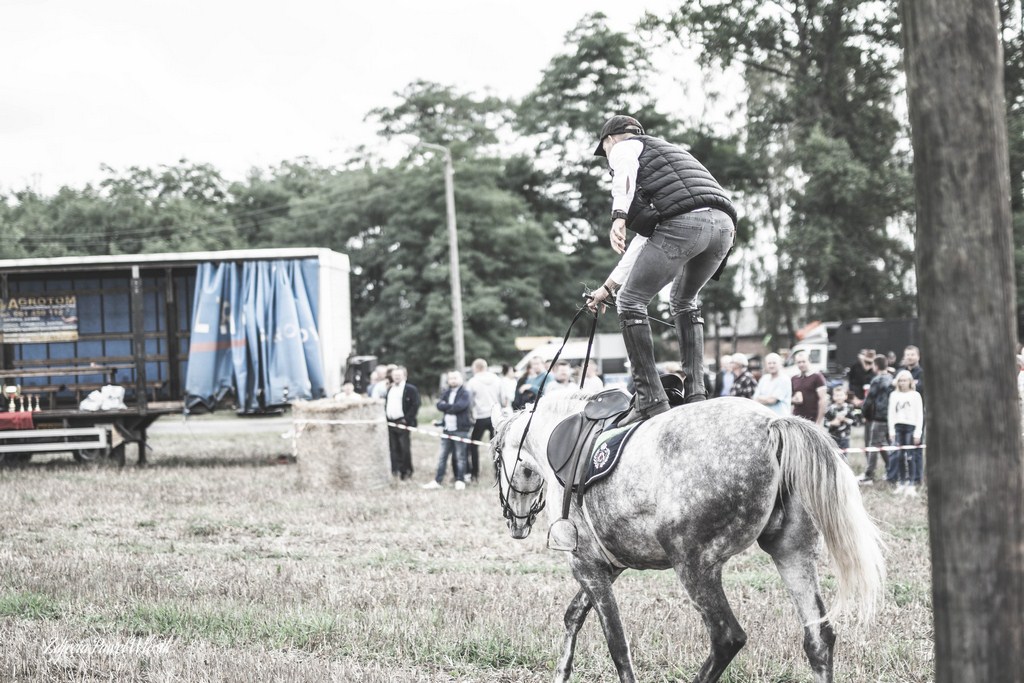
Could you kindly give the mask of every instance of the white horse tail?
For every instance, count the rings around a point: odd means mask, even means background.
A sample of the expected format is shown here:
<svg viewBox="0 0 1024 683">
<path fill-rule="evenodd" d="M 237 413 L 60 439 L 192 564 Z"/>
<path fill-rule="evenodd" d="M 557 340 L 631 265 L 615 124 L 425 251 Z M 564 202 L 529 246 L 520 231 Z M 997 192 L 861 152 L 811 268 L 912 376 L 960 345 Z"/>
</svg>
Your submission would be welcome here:
<svg viewBox="0 0 1024 683">
<path fill-rule="evenodd" d="M 870 622 L 876 614 L 883 595 L 885 579 L 885 570 L 880 533 L 864 508 L 859 489 L 852 471 L 842 460 L 835 444 L 821 429 L 803 418 L 783 416 L 769 424 L 769 452 L 779 454 L 782 473 L 781 486 L 797 496 L 822 535 L 837 569 L 838 589 L 835 603 L 825 616 L 830 620 L 852 611 L 861 624 Z"/>
</svg>

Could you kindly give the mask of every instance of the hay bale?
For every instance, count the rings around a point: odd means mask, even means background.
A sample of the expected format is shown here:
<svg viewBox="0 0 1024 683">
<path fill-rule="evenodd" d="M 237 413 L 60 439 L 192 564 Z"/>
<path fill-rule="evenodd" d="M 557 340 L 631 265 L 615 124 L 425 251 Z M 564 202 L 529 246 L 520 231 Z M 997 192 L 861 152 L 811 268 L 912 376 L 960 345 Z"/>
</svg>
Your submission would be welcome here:
<svg viewBox="0 0 1024 683">
<path fill-rule="evenodd" d="M 295 434 L 295 456 L 302 480 L 306 486 L 317 488 L 348 489 L 360 489 L 384 487 L 390 484 L 390 464 L 387 427 L 383 400 L 361 398 L 342 401 L 331 399 L 297 402 L 292 406 Z"/>
</svg>

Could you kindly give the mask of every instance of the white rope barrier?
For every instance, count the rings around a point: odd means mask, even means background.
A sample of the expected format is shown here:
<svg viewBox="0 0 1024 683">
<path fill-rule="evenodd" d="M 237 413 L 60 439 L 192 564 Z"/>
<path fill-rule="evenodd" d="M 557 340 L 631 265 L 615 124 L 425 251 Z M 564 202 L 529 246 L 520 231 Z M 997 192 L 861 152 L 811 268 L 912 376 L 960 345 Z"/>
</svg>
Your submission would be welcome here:
<svg viewBox="0 0 1024 683">
<path fill-rule="evenodd" d="M 449 440 L 488 447 L 490 442 L 483 442 L 438 432 L 386 421 L 388 426 Z M 293 421 L 296 426 L 301 428 L 293 433 L 293 439 L 304 425 L 353 425 L 380 424 L 379 420 L 322 420 L 298 419 Z M 926 449 L 926 444 L 914 445 L 852 448 L 840 449 L 843 453 L 859 453 L 888 452 L 904 450 Z"/>
<path fill-rule="evenodd" d="M 388 421 L 386 421 L 387 426 L 428 435 L 436 437 L 440 439 L 444 439 L 487 447 L 489 446 L 489 442 L 483 442 L 443 433 L 419 428 Z M 294 420 L 294 424 L 299 427 L 303 427 L 306 425 L 346 425 L 369 424 L 381 424 L 380 420 L 322 420 L 301 419 Z M 296 434 L 301 430 L 296 430 Z"/>
<path fill-rule="evenodd" d="M 297 425 L 316 424 L 341 425 L 370 424 L 379 424 L 381 420 L 319 420 L 297 419 L 292 422 Z"/>
<path fill-rule="evenodd" d="M 854 448 L 840 449 L 845 453 L 858 453 L 885 452 L 904 450 L 913 450 L 917 449 L 926 450 L 926 444 L 921 444 L 916 446 L 911 445 L 897 446 L 868 447 L 860 448 Z"/>
</svg>

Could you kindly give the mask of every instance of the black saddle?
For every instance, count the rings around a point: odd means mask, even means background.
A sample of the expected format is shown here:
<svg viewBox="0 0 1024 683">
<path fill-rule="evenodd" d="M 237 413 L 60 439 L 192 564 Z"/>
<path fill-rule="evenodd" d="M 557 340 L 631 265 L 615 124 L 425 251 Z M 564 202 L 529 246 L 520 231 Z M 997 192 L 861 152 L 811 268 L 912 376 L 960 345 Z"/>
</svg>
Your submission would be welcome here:
<svg viewBox="0 0 1024 683">
<path fill-rule="evenodd" d="M 578 499 L 581 504 L 584 487 L 582 481 L 589 467 L 589 455 L 597 438 L 607 427 L 612 426 L 628 411 L 635 398 L 620 390 L 612 389 L 598 393 L 587 403 L 582 412 L 567 416 L 554 428 L 548 440 L 547 455 L 550 466 L 564 486 L 563 519 L 567 519 L 572 492 L 576 491 Z M 671 407 L 684 404 L 683 381 L 677 374 L 663 374 L 661 380 Z"/>
<path fill-rule="evenodd" d="M 670 406 L 675 407 L 684 404 L 684 386 L 683 379 L 679 375 L 672 373 L 659 375 L 662 385 L 666 392 Z"/>
<path fill-rule="evenodd" d="M 586 458 L 580 455 L 592 451 L 592 445 L 607 423 L 616 419 L 630 408 L 631 396 L 619 390 L 613 389 L 604 391 L 596 395 L 587 403 L 582 412 L 567 416 L 556 426 L 548 440 L 547 454 L 550 465 L 560 480 L 566 483 L 566 488 L 571 489 L 578 484 L 578 479 L 585 469 Z"/>
</svg>

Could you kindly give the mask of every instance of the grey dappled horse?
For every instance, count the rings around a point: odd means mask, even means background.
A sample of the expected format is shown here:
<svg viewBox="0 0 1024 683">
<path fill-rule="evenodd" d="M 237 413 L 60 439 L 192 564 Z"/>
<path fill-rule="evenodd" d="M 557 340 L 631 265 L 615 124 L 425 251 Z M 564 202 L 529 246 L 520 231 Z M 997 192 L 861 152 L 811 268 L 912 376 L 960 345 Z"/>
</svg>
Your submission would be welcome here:
<svg viewBox="0 0 1024 683">
<path fill-rule="evenodd" d="M 573 575 L 581 586 L 564 615 L 566 633 L 554 680 L 559 683 L 570 679 L 577 635 L 591 609 L 597 611 L 620 681 L 635 681 L 629 648 L 611 586 L 624 569 L 674 569 L 709 632 L 712 650 L 694 680 L 698 683 L 716 682 L 748 638 L 731 610 L 722 586 L 722 568 L 727 560 L 757 542 L 773 559 L 794 602 L 804 629 L 804 648 L 817 683 L 833 682 L 834 617 L 851 610 L 862 622 L 872 619 L 883 589 L 885 573 L 878 532 L 863 507 L 855 478 L 826 433 L 802 418 L 778 416 L 749 399 L 725 398 L 682 406 L 643 423 L 631 437 L 613 474 L 588 488 L 581 510 L 574 499 L 570 517 L 580 531 L 577 551 L 567 554 Z M 582 393 L 541 398 L 521 449 L 529 408 L 495 423 L 497 431 L 491 443 L 503 507 L 513 538 L 525 538 L 546 498 L 561 502 L 563 490 L 546 460 L 547 437 L 562 417 L 580 411 L 587 401 Z M 816 561 L 818 543 L 822 537 L 836 567 L 838 586 L 835 606 L 827 612 L 820 594 Z M 557 504 L 548 510 L 552 522 L 561 515 Z"/>
</svg>

